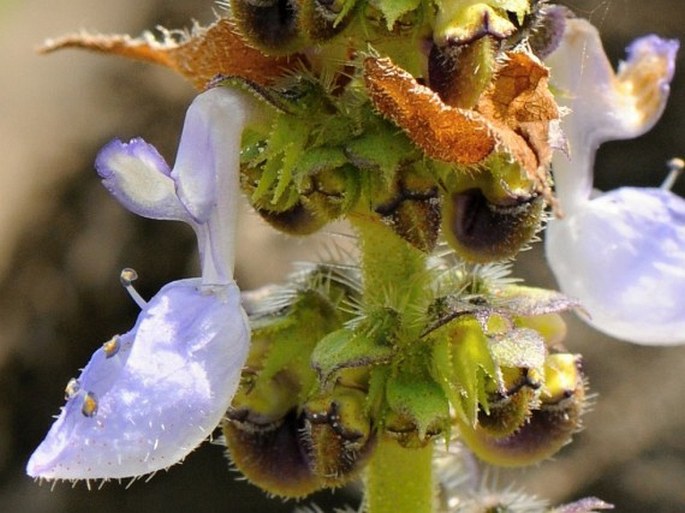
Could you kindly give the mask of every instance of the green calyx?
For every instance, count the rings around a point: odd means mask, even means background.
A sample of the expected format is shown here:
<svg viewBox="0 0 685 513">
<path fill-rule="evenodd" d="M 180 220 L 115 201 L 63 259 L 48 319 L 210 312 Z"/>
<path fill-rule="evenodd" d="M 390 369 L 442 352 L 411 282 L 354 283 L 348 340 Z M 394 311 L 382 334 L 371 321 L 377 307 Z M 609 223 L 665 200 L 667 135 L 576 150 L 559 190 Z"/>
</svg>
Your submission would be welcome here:
<svg viewBox="0 0 685 513">
<path fill-rule="evenodd" d="M 576 304 L 557 293 L 514 285 L 506 276 L 506 271 L 496 266 L 470 266 L 443 258 L 431 260 L 388 227 L 377 214 L 357 212 L 354 217 L 363 255 L 361 268 L 326 265 L 311 267 L 295 276 L 291 284 L 271 294 L 264 307 L 251 313 L 254 343 L 240 390 L 234 401 L 225 431 L 234 452 L 242 444 L 253 448 L 243 460 L 234 458 L 237 467 L 259 459 L 253 451 L 286 441 L 292 453 L 308 448 L 299 466 L 302 478 L 281 488 L 275 475 L 244 471 L 252 481 L 275 494 L 290 497 L 344 484 L 361 470 L 373 456 L 378 439 L 391 440 L 407 450 L 419 450 L 437 439 L 448 441 L 457 433 L 485 459 L 492 458 L 487 440 L 512 439 L 533 419 L 543 419 L 547 425 L 570 387 L 581 398 L 583 387 L 575 364 L 549 351 L 548 340 L 559 338 L 555 330 L 539 334 L 534 325 L 559 327 L 549 319 Z M 550 450 L 535 450 L 535 458 L 550 454 Z M 561 433 L 550 447 L 560 447 Z M 506 465 L 517 460 L 503 459 Z"/>
<path fill-rule="evenodd" d="M 530 12 L 530 0 L 437 0 L 438 11 L 434 29 L 434 40 L 439 44 L 463 44 L 474 40 L 485 35 L 491 35 L 499 39 L 504 39 L 512 35 L 523 22 L 524 17 Z"/>
</svg>

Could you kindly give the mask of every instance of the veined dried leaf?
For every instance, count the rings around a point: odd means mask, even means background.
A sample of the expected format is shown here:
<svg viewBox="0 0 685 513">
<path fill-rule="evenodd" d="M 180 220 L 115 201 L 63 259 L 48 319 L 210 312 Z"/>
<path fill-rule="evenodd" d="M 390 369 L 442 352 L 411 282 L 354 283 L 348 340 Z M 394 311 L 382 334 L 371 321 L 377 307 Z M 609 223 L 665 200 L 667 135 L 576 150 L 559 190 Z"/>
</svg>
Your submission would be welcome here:
<svg viewBox="0 0 685 513">
<path fill-rule="evenodd" d="M 392 63 L 391 59 L 368 57 L 364 62 L 364 78 L 371 100 L 378 111 L 403 129 L 408 135 L 429 157 L 462 165 L 477 165 L 494 152 L 509 154 L 532 177 L 536 176 L 538 161 L 525 139 L 510 128 L 502 121 L 492 120 L 478 112 L 448 106 L 430 89 L 420 84 L 408 73 Z"/>
<path fill-rule="evenodd" d="M 498 71 L 497 76 L 479 100 L 476 110 L 489 119 L 502 122 L 515 132 L 524 137 L 536 155 L 539 167 L 547 167 L 551 160 L 552 151 L 549 138 L 550 123 L 559 119 L 560 113 L 548 84 L 549 71 L 543 64 L 529 54 L 522 52 L 509 52 L 506 60 Z"/>
<path fill-rule="evenodd" d="M 178 31 L 162 31 L 162 41 L 157 40 L 150 32 L 145 32 L 140 38 L 132 38 L 127 35 L 94 35 L 86 33 L 69 35 L 56 39 L 46 41 L 39 51 L 49 53 L 66 48 L 76 48 L 90 50 L 158 64 L 170 68 L 190 80 L 197 89 L 204 90 L 209 81 L 219 75 L 237 76 L 261 85 L 269 85 L 299 62 L 300 56 L 280 57 L 269 57 L 252 47 L 242 38 L 233 22 L 226 18 L 219 18 L 207 28 L 196 25 L 190 33 Z"/>
<path fill-rule="evenodd" d="M 514 129 L 521 123 L 539 121 L 548 121 L 559 117 L 558 109 L 552 95 L 549 91 L 548 84 L 549 71 L 545 66 L 525 52 L 509 52 L 506 60 L 498 71 L 496 80 L 494 80 L 479 103 L 478 110 L 489 118 L 501 120 Z"/>
<path fill-rule="evenodd" d="M 445 161 L 468 165 L 479 163 L 494 150 L 496 143 L 495 137 L 489 128 L 487 121 L 479 114 L 461 109 L 452 108 L 444 104 L 436 93 L 428 88 L 417 83 L 414 78 L 387 58 L 367 57 L 364 62 L 364 79 L 371 99 L 377 110 L 390 119 L 407 133 L 414 143 L 423 149 L 430 157 Z"/>
</svg>

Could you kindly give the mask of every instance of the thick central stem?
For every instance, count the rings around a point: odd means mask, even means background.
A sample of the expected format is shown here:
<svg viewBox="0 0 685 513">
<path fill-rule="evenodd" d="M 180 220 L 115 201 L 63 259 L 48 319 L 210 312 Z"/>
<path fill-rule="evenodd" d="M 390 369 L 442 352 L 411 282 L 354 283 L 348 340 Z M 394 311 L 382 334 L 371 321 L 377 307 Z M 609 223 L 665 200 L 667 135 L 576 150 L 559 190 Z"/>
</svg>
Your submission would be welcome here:
<svg viewBox="0 0 685 513">
<path fill-rule="evenodd" d="M 417 317 L 424 308 L 429 286 L 429 276 L 426 270 L 427 256 L 397 235 L 376 216 L 371 213 L 358 213 L 350 217 L 359 237 L 362 256 L 363 288 L 364 302 L 367 307 L 389 309 L 396 311 L 399 324 L 394 342 L 400 351 L 404 350 L 411 351 L 413 344 L 417 343 L 422 326 Z M 432 477 L 432 443 L 423 448 L 404 448 L 395 441 L 379 433 L 380 440 L 371 460 L 366 477 L 365 513 L 433 513 L 434 489 Z"/>
<path fill-rule="evenodd" d="M 413 449 L 402 448 L 394 439 L 382 438 L 379 442 L 367 471 L 366 484 L 365 509 L 367 513 L 433 513 L 435 497 L 431 471 L 433 447 L 430 443 L 425 448 Z"/>
<path fill-rule="evenodd" d="M 427 286 L 426 255 L 401 238 L 372 214 L 359 214 L 349 217 L 358 234 L 362 258 L 362 267 L 364 291 L 364 300 L 367 305 L 392 308 L 399 313 L 405 324 L 411 324 L 409 316 L 415 311 L 425 295 Z"/>
</svg>

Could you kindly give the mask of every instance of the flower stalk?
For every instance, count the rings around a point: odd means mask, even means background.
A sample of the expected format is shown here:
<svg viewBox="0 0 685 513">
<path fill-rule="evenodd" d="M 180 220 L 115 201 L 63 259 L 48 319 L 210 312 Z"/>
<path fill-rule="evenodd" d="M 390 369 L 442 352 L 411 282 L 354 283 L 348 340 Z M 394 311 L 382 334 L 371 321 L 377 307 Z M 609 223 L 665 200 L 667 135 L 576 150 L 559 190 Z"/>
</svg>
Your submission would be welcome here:
<svg viewBox="0 0 685 513">
<path fill-rule="evenodd" d="M 425 279 L 426 254 L 413 247 L 383 224 L 377 216 L 371 213 L 356 213 L 350 216 L 351 223 L 358 235 L 361 254 L 361 264 L 364 288 L 364 300 L 370 306 L 390 307 L 401 312 L 406 311 L 408 306 L 418 301 Z"/>
<path fill-rule="evenodd" d="M 379 442 L 368 469 L 365 481 L 365 513 L 433 513 L 435 500 L 435 485 L 432 474 L 433 445 L 429 444 L 422 448 L 412 449 L 402 448 L 394 439 L 382 438 Z"/>
</svg>

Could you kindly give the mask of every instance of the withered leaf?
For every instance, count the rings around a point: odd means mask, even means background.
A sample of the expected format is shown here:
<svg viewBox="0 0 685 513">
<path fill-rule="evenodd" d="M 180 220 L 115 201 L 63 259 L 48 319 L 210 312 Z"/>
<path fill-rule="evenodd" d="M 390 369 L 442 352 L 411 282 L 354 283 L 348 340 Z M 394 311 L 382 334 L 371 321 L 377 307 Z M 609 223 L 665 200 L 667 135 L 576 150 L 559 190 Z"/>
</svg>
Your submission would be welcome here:
<svg viewBox="0 0 685 513">
<path fill-rule="evenodd" d="M 158 64 L 172 69 L 191 81 L 197 89 L 203 90 L 212 79 L 219 75 L 236 76 L 263 86 L 269 85 L 299 62 L 300 56 L 280 57 L 269 57 L 252 47 L 242 38 L 233 22 L 226 18 L 219 18 L 208 27 L 195 26 L 190 33 L 178 31 L 162 31 L 163 38 L 160 42 L 149 32 L 144 33 L 142 37 L 132 38 L 127 35 L 93 35 L 85 33 L 69 35 L 56 39 L 46 41 L 39 51 L 49 53 L 66 48 L 76 48 L 90 50 Z"/>
<path fill-rule="evenodd" d="M 570 503 L 559 506 L 550 511 L 553 513 L 595 513 L 601 510 L 607 510 L 614 509 L 614 506 L 595 497 L 589 497 Z"/>
<path fill-rule="evenodd" d="M 480 98 L 476 110 L 489 119 L 500 121 L 518 134 L 524 137 L 536 155 L 539 166 L 545 167 L 550 163 L 552 151 L 549 138 L 550 123 L 559 119 L 560 113 L 548 84 L 549 70 L 530 54 L 522 52 L 508 52 L 506 60 L 498 71 L 496 78 Z"/>
<path fill-rule="evenodd" d="M 436 93 L 416 81 L 413 76 L 396 65 L 388 58 L 367 57 L 364 61 L 364 78 L 371 100 L 378 111 L 404 130 L 408 135 L 426 154 L 435 159 L 467 165 L 478 164 L 493 151 L 496 145 L 496 140 L 486 119 L 474 112 L 450 107 L 444 104 Z"/>
<path fill-rule="evenodd" d="M 549 138 L 549 123 L 560 115 L 547 85 L 548 71 L 537 60 L 522 52 L 511 52 L 492 82 L 483 94 L 475 110 L 451 107 L 445 104 L 433 90 L 418 83 L 414 77 L 385 58 L 368 57 L 364 62 L 364 79 L 370 97 L 376 109 L 404 130 L 415 144 L 431 158 L 462 165 L 476 165 L 492 154 L 501 153 L 509 156 L 517 162 L 540 191 L 548 192 L 545 173 L 551 157 Z"/>
</svg>

